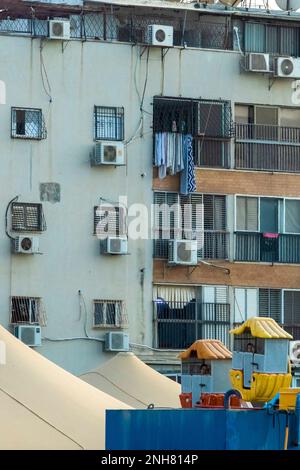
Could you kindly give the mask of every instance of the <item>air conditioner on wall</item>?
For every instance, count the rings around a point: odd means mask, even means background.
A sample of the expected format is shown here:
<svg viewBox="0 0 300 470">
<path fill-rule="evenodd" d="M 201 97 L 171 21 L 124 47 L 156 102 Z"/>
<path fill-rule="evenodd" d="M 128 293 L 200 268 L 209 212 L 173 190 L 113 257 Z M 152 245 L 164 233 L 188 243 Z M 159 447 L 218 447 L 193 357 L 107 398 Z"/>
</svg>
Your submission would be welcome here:
<svg viewBox="0 0 300 470">
<path fill-rule="evenodd" d="M 277 57 L 275 63 L 275 74 L 277 77 L 284 78 L 300 78 L 300 59 L 298 58 L 286 57 Z"/>
<path fill-rule="evenodd" d="M 16 238 L 12 240 L 12 252 L 18 254 L 32 254 L 39 253 L 39 237 L 35 236 L 17 236 Z"/>
<path fill-rule="evenodd" d="M 125 165 L 125 148 L 123 142 L 97 142 L 95 145 L 94 150 L 91 155 L 91 166 L 95 166 L 110 165 L 118 166 Z"/>
<path fill-rule="evenodd" d="M 117 352 L 124 351 L 129 351 L 129 335 L 124 333 L 118 332 L 107 332 L 105 336 L 105 350 L 108 351 L 113 351 Z"/>
<path fill-rule="evenodd" d="M 169 249 L 168 264 L 173 265 L 197 265 L 197 240 L 171 240 L 169 243 Z"/>
<path fill-rule="evenodd" d="M 154 25 L 156 24 L 152 25 L 149 25 L 148 28 L 148 41 L 147 41 L 149 45 L 163 47 L 173 47 L 173 36 L 174 30 L 173 26 L 159 25 Z"/>
<path fill-rule="evenodd" d="M 300 341 L 290 341 L 289 346 L 289 356 L 292 363 L 296 365 L 300 366 Z"/>
<path fill-rule="evenodd" d="M 257 53 L 249 53 L 245 55 L 243 63 L 244 69 L 249 72 L 264 73 L 269 73 L 270 71 L 270 56 L 269 54 Z"/>
<path fill-rule="evenodd" d="M 120 255 L 124 255 L 128 253 L 128 241 L 126 237 L 108 237 L 105 239 L 100 241 L 100 254 Z"/>
<path fill-rule="evenodd" d="M 70 30 L 70 21 L 68 20 L 49 20 L 48 24 L 49 26 L 49 39 L 62 40 L 69 40 L 71 35 Z"/>
<path fill-rule="evenodd" d="M 34 347 L 41 346 L 41 327 L 39 326 L 25 325 L 18 325 L 14 327 L 14 335 L 25 344 L 28 346 Z"/>
</svg>

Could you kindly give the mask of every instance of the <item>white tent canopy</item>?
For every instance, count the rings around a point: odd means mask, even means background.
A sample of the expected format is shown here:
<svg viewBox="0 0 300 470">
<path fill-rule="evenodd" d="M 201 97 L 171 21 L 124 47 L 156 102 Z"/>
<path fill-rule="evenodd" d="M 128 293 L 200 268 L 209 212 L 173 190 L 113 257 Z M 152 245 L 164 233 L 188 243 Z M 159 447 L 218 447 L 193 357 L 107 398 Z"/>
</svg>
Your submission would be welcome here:
<svg viewBox="0 0 300 470">
<path fill-rule="evenodd" d="M 119 353 L 103 365 L 96 369 L 81 376 L 82 379 L 102 391 L 109 394 L 114 397 L 135 408 L 146 408 L 149 404 L 153 404 L 157 407 L 169 407 L 176 408 L 180 407 L 179 395 L 181 391 L 180 385 L 151 368 L 139 359 L 132 353 Z"/>
<path fill-rule="evenodd" d="M 0 341 L 4 343 L 6 351 L 6 364 L 0 363 L 0 449 L 104 449 L 105 443 L 105 409 L 125 409 L 129 407 L 123 403 L 98 390 L 62 369 L 22 343 L 0 325 Z"/>
</svg>

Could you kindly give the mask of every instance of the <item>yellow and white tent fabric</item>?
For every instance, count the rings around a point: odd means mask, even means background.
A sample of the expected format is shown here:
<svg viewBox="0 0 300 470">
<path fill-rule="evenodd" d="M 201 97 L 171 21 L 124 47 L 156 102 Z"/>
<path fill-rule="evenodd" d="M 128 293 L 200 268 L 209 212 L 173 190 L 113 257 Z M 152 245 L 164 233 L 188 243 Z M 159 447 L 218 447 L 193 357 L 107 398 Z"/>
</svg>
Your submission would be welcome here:
<svg viewBox="0 0 300 470">
<path fill-rule="evenodd" d="M 37 449 L 104 449 L 105 443 L 105 409 L 126 409 L 131 407 L 98 390 L 62 369 L 19 341 L 0 325 L 0 340 L 5 347 L 7 360 L 0 364 L 0 449 Z"/>
<path fill-rule="evenodd" d="M 176 408 L 180 407 L 179 396 L 181 392 L 181 388 L 179 384 L 164 376 L 147 365 L 133 354 L 134 353 L 120 353 L 100 367 L 81 376 L 82 379 L 102 391 L 122 401 L 135 408 L 144 409 L 151 403 L 156 407 L 167 407 Z"/>
</svg>

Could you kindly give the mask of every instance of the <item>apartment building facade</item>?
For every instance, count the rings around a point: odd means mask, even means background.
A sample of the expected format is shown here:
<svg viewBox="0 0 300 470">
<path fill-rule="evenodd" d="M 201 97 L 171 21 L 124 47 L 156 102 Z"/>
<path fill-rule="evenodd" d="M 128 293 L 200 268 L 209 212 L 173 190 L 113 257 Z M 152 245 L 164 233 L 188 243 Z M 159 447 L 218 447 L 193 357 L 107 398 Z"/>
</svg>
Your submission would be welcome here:
<svg viewBox="0 0 300 470">
<path fill-rule="evenodd" d="M 230 347 L 229 328 L 254 315 L 273 316 L 298 338 L 300 331 L 299 301 L 300 297 L 300 162 L 300 105 L 297 101 L 297 72 L 281 77 L 277 76 L 278 59 L 290 59 L 297 69 L 300 55 L 300 16 L 196 4 L 120 2 L 72 2 L 61 6 L 38 2 L 16 2 L 15 10 L 0 13 L 0 79 L 6 83 L 6 104 L 0 107 L 2 216 L 0 323 L 10 329 L 30 324 L 41 326 L 42 341 L 37 350 L 69 370 L 78 374 L 93 368 L 114 354 L 105 344 L 108 332 L 128 334 L 131 349 L 147 362 L 163 372 L 179 372 L 177 353 L 198 338 L 219 338 Z M 117 208 L 113 215 L 118 227 L 117 237 L 127 239 L 131 205 L 141 203 L 149 209 L 153 203 L 192 207 L 190 239 L 200 234 L 203 244 L 197 247 L 197 264 L 169 263 L 169 255 L 181 228 L 179 219 L 172 217 L 170 239 L 162 237 L 161 218 L 154 220 L 155 239 L 129 239 L 126 254 L 110 255 L 97 238 L 100 205 L 108 215 L 110 204 Z M 181 190 L 181 175 L 162 175 L 156 167 L 156 136 L 165 133 L 191 137 L 196 187 L 190 193 Z M 149 26 L 172 27 L 173 44 L 150 46 Z M 50 19 L 70 24 L 70 36 L 60 40 L 49 38 Z M 122 165 L 98 165 L 104 143 L 120 155 Z M 200 227 L 193 217 L 198 204 L 203 210 Z M 38 243 L 41 254 L 23 254 Z M 120 203 L 120 195 L 128 200 Z"/>
</svg>

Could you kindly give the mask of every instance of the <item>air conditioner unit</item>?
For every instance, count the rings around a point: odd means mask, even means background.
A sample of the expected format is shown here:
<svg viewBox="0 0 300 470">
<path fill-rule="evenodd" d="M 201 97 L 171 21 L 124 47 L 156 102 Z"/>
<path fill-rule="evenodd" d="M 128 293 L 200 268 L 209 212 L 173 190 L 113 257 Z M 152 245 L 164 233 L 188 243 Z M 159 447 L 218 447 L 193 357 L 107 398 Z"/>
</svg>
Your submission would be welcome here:
<svg viewBox="0 0 300 470">
<path fill-rule="evenodd" d="M 91 155 L 91 166 L 112 165 L 116 166 L 125 165 L 125 155 L 124 144 L 121 142 L 96 142 L 93 153 Z"/>
<path fill-rule="evenodd" d="M 39 253 L 39 237 L 35 236 L 17 236 L 16 238 L 12 240 L 12 251 L 13 253 L 22 254 L 32 254 Z"/>
<path fill-rule="evenodd" d="M 300 59 L 298 58 L 286 57 L 279 57 L 276 59 L 275 68 L 275 74 L 277 77 L 286 78 L 300 78 Z"/>
<path fill-rule="evenodd" d="M 108 351 L 114 351 L 118 352 L 123 351 L 129 351 L 129 335 L 124 333 L 118 332 L 107 332 L 105 338 L 105 350 Z"/>
<path fill-rule="evenodd" d="M 128 253 L 128 241 L 126 237 L 108 237 L 105 239 L 100 241 L 100 252 L 103 254 L 120 255 L 124 255 Z"/>
<path fill-rule="evenodd" d="M 289 355 L 290 359 L 293 364 L 298 364 L 300 367 L 300 341 L 290 341 L 289 346 Z"/>
<path fill-rule="evenodd" d="M 39 326 L 19 325 L 14 327 L 14 335 L 25 344 L 28 346 L 37 347 L 37 346 L 41 346 L 42 342 L 41 341 L 41 327 Z"/>
<path fill-rule="evenodd" d="M 158 25 L 149 25 L 148 28 L 148 44 L 153 45 L 151 46 L 169 47 L 173 47 L 173 35 L 174 29 L 172 26 Z"/>
<path fill-rule="evenodd" d="M 244 63 L 244 67 L 246 71 L 251 72 L 270 73 L 270 58 L 269 54 L 257 53 L 249 53 L 245 55 Z"/>
<path fill-rule="evenodd" d="M 50 39 L 61 40 L 69 40 L 70 38 L 70 21 L 66 20 L 49 20 L 49 37 Z"/>
<path fill-rule="evenodd" d="M 169 243 L 169 252 L 168 263 L 175 265 L 197 265 L 197 240 L 171 240 Z"/>
</svg>

